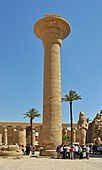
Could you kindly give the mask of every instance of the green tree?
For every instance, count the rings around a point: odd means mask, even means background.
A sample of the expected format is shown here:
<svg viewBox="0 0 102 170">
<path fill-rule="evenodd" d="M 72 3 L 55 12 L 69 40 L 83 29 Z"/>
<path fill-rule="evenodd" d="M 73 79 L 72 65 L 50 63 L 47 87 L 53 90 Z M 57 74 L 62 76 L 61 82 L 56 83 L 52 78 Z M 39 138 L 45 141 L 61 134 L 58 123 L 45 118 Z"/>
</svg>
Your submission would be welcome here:
<svg viewBox="0 0 102 170">
<path fill-rule="evenodd" d="M 39 111 L 34 108 L 31 108 L 29 111 L 24 114 L 23 113 L 25 119 L 26 117 L 30 119 L 31 132 L 31 147 L 33 145 L 33 141 L 32 140 L 33 140 L 32 136 L 33 137 L 32 133 L 33 129 L 33 121 L 36 117 L 40 117 L 42 115 L 38 112 Z"/>
<path fill-rule="evenodd" d="M 70 136 L 68 136 L 64 135 L 63 137 L 62 135 L 62 141 L 63 143 L 66 142 L 68 143 L 72 141 L 71 140 Z"/>
<path fill-rule="evenodd" d="M 67 95 L 65 95 L 65 97 L 60 100 L 63 102 L 69 102 L 70 108 L 70 117 L 71 131 L 71 147 L 73 143 L 73 122 L 72 109 L 72 105 L 73 101 L 77 100 L 82 99 L 81 96 L 76 93 L 76 91 L 73 91 L 71 89 Z"/>
</svg>

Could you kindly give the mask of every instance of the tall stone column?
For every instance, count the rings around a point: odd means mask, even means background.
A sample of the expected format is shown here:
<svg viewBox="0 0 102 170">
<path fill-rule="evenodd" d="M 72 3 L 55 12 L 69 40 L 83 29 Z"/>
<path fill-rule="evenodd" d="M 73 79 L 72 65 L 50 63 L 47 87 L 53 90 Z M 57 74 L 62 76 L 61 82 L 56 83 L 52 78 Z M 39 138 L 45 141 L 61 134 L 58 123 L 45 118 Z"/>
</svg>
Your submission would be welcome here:
<svg viewBox="0 0 102 170">
<path fill-rule="evenodd" d="M 8 143 L 8 139 L 7 132 L 7 128 L 4 128 L 4 144 L 7 145 Z"/>
<path fill-rule="evenodd" d="M 26 129 L 24 128 L 20 128 L 22 127 L 18 128 L 18 145 L 22 146 L 21 145 L 27 146 L 26 145 Z"/>
<path fill-rule="evenodd" d="M 12 139 L 14 146 L 17 142 L 17 128 L 15 127 L 13 127 L 13 139 Z"/>
<path fill-rule="evenodd" d="M 2 134 L 0 132 L 0 145 L 2 145 Z"/>
<path fill-rule="evenodd" d="M 42 145 L 45 151 L 46 150 L 51 150 L 49 151 L 55 150 L 58 145 L 62 143 L 62 131 L 61 112 L 61 81 L 60 62 L 60 49 L 62 42 L 63 39 L 67 37 L 70 32 L 70 27 L 68 23 L 65 20 L 58 16 L 54 15 L 47 15 L 42 19 L 37 22 L 34 27 L 34 31 L 37 37 L 41 39 L 43 43 L 44 49 L 44 73 L 43 102 L 43 119 L 42 138 Z"/>
<path fill-rule="evenodd" d="M 77 142 L 76 141 L 76 130 L 74 128 L 73 133 L 73 143 Z"/>
<path fill-rule="evenodd" d="M 32 144 L 35 145 L 35 130 L 33 128 L 32 135 Z"/>
</svg>

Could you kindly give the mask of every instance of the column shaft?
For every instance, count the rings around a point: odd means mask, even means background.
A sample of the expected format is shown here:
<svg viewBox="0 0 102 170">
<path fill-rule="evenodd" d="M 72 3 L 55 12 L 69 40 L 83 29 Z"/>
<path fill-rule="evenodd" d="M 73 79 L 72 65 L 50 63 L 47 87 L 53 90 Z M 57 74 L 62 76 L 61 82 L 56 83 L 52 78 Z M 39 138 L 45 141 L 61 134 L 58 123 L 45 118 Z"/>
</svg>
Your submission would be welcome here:
<svg viewBox="0 0 102 170">
<path fill-rule="evenodd" d="M 21 128 L 19 129 L 18 130 L 18 144 L 21 146 L 22 145 L 26 146 L 26 129 Z"/>
<path fill-rule="evenodd" d="M 7 130 L 7 128 L 4 128 L 4 144 L 7 145 L 8 143 Z"/>
<path fill-rule="evenodd" d="M 17 129 L 15 128 L 13 128 L 13 139 L 12 139 L 14 146 L 17 142 Z"/>
<path fill-rule="evenodd" d="M 45 45 L 44 50 L 44 86 L 43 111 L 43 129 L 42 133 L 43 139 L 43 146 L 47 149 L 55 149 L 57 145 L 61 143 L 62 141 L 62 137 L 61 112 L 61 86 L 60 67 L 60 45 L 57 43 L 50 43 Z"/>
<path fill-rule="evenodd" d="M 35 130 L 33 130 L 32 133 L 32 145 L 35 145 Z"/>
<path fill-rule="evenodd" d="M 73 143 L 77 142 L 76 141 L 76 131 L 74 129 L 73 134 Z"/>
<path fill-rule="evenodd" d="M 2 145 L 2 134 L 0 134 L 0 145 Z"/>
</svg>

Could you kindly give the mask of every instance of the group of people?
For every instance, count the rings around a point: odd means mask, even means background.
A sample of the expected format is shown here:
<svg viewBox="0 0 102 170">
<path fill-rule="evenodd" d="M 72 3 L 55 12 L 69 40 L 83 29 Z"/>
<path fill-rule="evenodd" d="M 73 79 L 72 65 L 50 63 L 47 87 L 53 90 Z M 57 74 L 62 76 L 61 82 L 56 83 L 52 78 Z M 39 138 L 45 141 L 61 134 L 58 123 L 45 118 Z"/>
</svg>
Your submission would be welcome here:
<svg viewBox="0 0 102 170">
<path fill-rule="evenodd" d="M 23 155 L 30 155 L 30 153 L 33 154 L 35 153 L 35 147 L 33 146 L 31 146 L 27 144 L 25 148 L 22 144 L 21 148 Z"/>
<path fill-rule="evenodd" d="M 93 145 L 92 150 L 93 154 L 97 155 L 98 154 L 102 154 L 102 144 L 98 146 L 97 145 Z"/>
<path fill-rule="evenodd" d="M 56 149 L 58 159 L 59 158 L 66 159 L 70 158 L 68 159 L 74 159 L 78 158 L 81 159 L 85 158 L 89 159 L 90 149 L 89 145 L 81 146 L 80 146 L 76 144 L 71 145 L 73 146 L 67 145 L 66 145 L 62 143 L 63 144 L 59 145 Z"/>
</svg>

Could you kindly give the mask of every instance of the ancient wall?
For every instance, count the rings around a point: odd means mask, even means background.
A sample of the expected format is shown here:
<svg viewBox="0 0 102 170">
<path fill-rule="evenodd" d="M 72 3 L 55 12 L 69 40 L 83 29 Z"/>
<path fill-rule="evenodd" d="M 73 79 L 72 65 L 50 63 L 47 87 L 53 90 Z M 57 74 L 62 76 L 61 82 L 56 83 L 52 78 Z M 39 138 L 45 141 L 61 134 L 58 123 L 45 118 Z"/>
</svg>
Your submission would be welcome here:
<svg viewBox="0 0 102 170">
<path fill-rule="evenodd" d="M 14 144 L 18 143 L 18 132 L 19 128 L 25 127 L 26 131 L 26 144 L 30 144 L 30 125 L 29 123 L 25 123 L 9 122 L 0 122 L 0 146 L 3 143 L 7 142 L 7 144 Z M 98 118 L 98 124 L 97 121 L 97 115 L 92 122 L 91 124 L 90 122 L 88 128 L 86 138 L 87 143 L 93 143 L 96 138 L 99 137 L 100 137 L 102 141 L 102 122 L 99 120 L 102 120 Z M 35 143 L 38 143 L 41 147 L 42 145 L 42 137 L 43 139 L 42 132 L 42 123 L 34 123 L 33 125 L 33 129 L 35 129 Z M 70 137 L 70 124 L 62 124 L 62 134 L 63 136 L 66 135 Z M 75 134 L 72 135 L 75 135 L 76 141 L 77 143 L 79 140 L 78 132 L 77 128 L 77 124 L 74 124 L 73 127 L 75 130 Z M 6 135 L 7 135 L 7 139 L 6 141 L 5 136 Z M 4 129 L 6 130 L 7 128 L 7 131 L 4 131 Z M 5 135 L 4 134 L 5 132 Z"/>
<path fill-rule="evenodd" d="M 0 122 L 0 143 L 5 143 L 4 138 L 5 134 L 4 136 L 4 131 L 5 127 L 7 129 L 6 131 L 7 139 L 6 143 L 10 145 L 11 144 L 15 144 L 17 143 L 21 145 L 22 144 L 30 144 L 31 134 L 30 129 L 30 125 L 29 123 L 25 123 L 9 122 Z M 40 145 L 38 146 L 42 146 L 42 137 L 43 139 L 42 132 L 42 124 L 40 123 L 34 123 L 33 126 L 35 136 L 33 136 L 36 144 L 37 143 Z M 63 128 L 62 132 L 64 136 L 64 132 L 67 131 L 67 136 L 70 136 L 70 130 L 66 129 L 71 126 L 69 125 L 71 124 L 63 124 L 62 127 L 63 127 L 62 130 Z M 26 131 L 26 141 L 25 141 L 24 137 L 25 139 L 25 129 Z M 78 127 L 76 126 L 78 125 L 74 124 L 74 128 Z"/>
<path fill-rule="evenodd" d="M 25 146 L 26 144 L 30 144 L 31 143 L 30 139 L 31 141 L 30 134 L 31 136 L 30 129 L 30 124 L 28 123 L 24 123 L 8 122 L 0 122 L 0 145 L 5 144 L 5 145 L 16 144 L 16 143 L 20 145 L 24 145 Z M 39 143 L 39 139 L 37 135 L 36 137 L 36 133 L 40 131 L 42 125 L 40 123 L 38 124 L 34 123 L 33 126 L 33 141 L 34 141 L 33 145 L 35 142 Z"/>
</svg>

